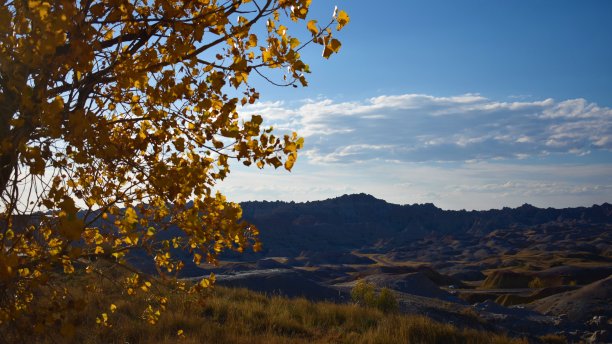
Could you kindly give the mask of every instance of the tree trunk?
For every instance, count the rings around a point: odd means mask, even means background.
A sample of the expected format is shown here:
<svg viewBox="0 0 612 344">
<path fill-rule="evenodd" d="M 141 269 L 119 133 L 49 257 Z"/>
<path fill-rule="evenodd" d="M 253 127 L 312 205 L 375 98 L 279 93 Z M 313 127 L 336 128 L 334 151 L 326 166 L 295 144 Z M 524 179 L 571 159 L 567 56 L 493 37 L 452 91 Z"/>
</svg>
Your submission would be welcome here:
<svg viewBox="0 0 612 344">
<path fill-rule="evenodd" d="M 18 151 L 14 144 L 17 141 L 15 137 L 15 131 L 12 131 L 10 122 L 17 111 L 16 99 L 8 92 L 4 88 L 0 94 L 0 194 L 4 193 L 6 189 L 18 160 Z M 14 145 L 9 149 L 4 148 L 9 142 Z"/>
</svg>

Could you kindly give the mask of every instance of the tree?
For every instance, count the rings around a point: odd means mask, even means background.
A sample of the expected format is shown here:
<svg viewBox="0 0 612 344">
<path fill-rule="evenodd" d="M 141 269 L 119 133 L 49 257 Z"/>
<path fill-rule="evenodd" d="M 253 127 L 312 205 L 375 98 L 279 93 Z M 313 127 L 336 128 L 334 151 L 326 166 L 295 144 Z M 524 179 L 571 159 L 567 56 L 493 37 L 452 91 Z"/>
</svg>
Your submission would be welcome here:
<svg viewBox="0 0 612 344">
<path fill-rule="evenodd" d="M 171 279 L 184 263 L 172 257 L 172 248 L 190 250 L 196 263 L 216 261 L 217 254 L 225 249 L 241 251 L 249 247 L 258 248 L 257 229 L 241 219 L 241 208 L 213 190 L 216 182 L 227 177 L 232 160 L 248 165 L 282 167 L 290 171 L 304 140 L 293 133 L 276 136 L 271 128 L 263 128 L 260 114 L 242 120 L 238 113 L 239 107 L 256 102 L 260 95 L 248 82 L 254 73 L 279 86 L 307 86 L 305 74 L 311 72 L 299 53 L 309 43 L 321 45 L 325 59 L 340 49 L 340 42 L 332 36 L 350 20 L 344 11 L 335 11 L 329 23 L 320 27 L 315 20 L 307 20 L 311 0 L 202 0 L 194 1 L 158 0 L 91 0 L 5 1 L 0 1 L 0 257 L 0 326 L 29 326 L 32 299 L 36 299 L 37 291 L 54 283 L 54 270 L 72 273 L 77 265 L 91 272 L 92 261 L 102 259 L 129 270 L 125 254 L 138 248 L 153 257 L 160 277 Z M 155 277 L 136 272 L 124 281 L 128 294 L 147 289 Z M 179 227 L 183 234 L 159 242 L 157 234 L 171 224 Z M 288 26 L 295 27 L 297 23 L 305 23 L 304 38 L 291 37 Z M 200 291 L 214 281 L 207 279 L 189 288 L 175 280 L 177 287 Z M 51 297 L 60 304 L 66 304 L 71 296 L 58 292 Z M 154 322 L 159 313 L 149 305 L 147 320 Z M 57 319 L 44 322 L 51 327 Z"/>
</svg>

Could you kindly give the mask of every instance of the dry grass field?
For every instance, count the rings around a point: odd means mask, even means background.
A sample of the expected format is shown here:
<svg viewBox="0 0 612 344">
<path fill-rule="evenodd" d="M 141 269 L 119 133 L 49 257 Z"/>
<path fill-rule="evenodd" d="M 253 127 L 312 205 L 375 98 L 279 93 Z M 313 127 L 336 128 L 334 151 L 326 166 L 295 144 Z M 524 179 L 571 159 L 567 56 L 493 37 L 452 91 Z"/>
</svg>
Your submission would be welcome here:
<svg viewBox="0 0 612 344">
<path fill-rule="evenodd" d="M 289 299 L 277 296 L 267 296 L 246 290 L 217 287 L 204 299 L 178 293 L 168 293 L 168 307 L 155 325 L 151 325 L 142 319 L 142 312 L 147 303 L 145 293 L 129 297 L 114 279 L 104 279 L 95 275 L 77 274 L 66 278 L 62 283 L 79 297 L 86 301 L 86 306 L 78 312 L 65 315 L 65 319 L 74 323 L 74 336 L 68 339 L 56 331 L 45 331 L 39 332 L 23 329 L 18 336 L 11 330 L 1 336 L 9 342 L 64 343 L 184 343 L 484 343 L 527 343 L 526 339 L 511 339 L 501 335 L 467 329 L 459 329 L 451 325 L 439 323 L 422 316 L 408 316 L 395 313 L 385 314 L 379 310 L 350 304 L 315 303 L 302 299 Z M 107 311 L 109 327 L 103 327 L 96 323 L 96 318 L 113 303 L 117 309 L 113 312 Z M 84 291 L 82 285 L 93 280 L 97 288 Z"/>
</svg>

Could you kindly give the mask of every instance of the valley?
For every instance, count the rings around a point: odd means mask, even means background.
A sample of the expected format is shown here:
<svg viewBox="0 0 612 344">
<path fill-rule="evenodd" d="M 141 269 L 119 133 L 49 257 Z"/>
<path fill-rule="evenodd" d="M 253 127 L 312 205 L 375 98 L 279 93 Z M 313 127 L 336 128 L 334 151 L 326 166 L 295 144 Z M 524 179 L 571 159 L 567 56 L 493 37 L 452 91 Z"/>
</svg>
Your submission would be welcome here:
<svg viewBox="0 0 612 344">
<path fill-rule="evenodd" d="M 554 335 L 572 342 L 606 342 L 611 329 L 612 301 L 612 205 L 605 204 L 588 208 L 542 209 L 527 205 L 514 209 L 482 211 L 444 211 L 432 205 L 395 205 L 361 193 L 318 202 L 298 203 L 272 202 L 251 202 L 243 204 L 244 217 L 259 227 L 264 248 L 260 253 L 226 254 L 218 266 L 187 266 L 183 272 L 187 278 L 215 272 L 218 285 L 245 288 L 271 295 L 307 298 L 314 301 L 350 302 L 350 290 L 363 279 L 379 288 L 390 288 L 397 296 L 401 313 L 429 316 L 435 320 L 463 327 L 507 333 L 512 336 L 536 339 L 548 335 Z"/>
</svg>

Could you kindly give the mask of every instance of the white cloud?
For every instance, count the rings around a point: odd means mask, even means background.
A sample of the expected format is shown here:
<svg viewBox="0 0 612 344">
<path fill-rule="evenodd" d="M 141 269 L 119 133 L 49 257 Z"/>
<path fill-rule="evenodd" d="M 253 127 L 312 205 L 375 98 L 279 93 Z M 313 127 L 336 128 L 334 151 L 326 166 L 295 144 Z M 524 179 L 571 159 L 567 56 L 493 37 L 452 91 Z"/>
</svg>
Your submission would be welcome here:
<svg viewBox="0 0 612 344">
<path fill-rule="evenodd" d="M 357 145 L 350 145 L 338 148 L 334 152 L 325 155 L 319 156 L 316 149 L 306 151 L 306 156 L 310 158 L 311 162 L 317 163 L 320 162 L 338 162 L 343 160 L 350 159 L 353 161 L 371 160 L 371 156 L 376 154 L 381 151 L 386 152 L 398 149 L 398 147 L 391 145 L 355 144 Z"/>
<path fill-rule="evenodd" d="M 579 98 L 581 99 L 574 99 L 563 101 L 551 107 L 544 110 L 541 117 L 550 118 L 599 118 L 612 116 L 612 109 L 606 108 L 601 108 L 593 103 L 588 103 L 585 99 Z"/>
<path fill-rule="evenodd" d="M 426 161 L 460 161 L 526 158 L 556 154 L 583 155 L 597 150 L 612 151 L 612 109 L 598 106 L 583 99 L 573 99 L 557 102 L 552 99 L 528 101 L 501 102 L 488 99 L 478 94 L 468 94 L 446 97 L 440 97 L 422 94 L 404 94 L 400 95 L 385 95 L 358 101 L 337 102 L 330 99 L 310 100 L 291 106 L 282 102 L 263 102 L 243 109 L 244 114 L 258 113 L 263 115 L 267 123 L 281 130 L 295 130 L 306 138 L 306 147 L 308 159 L 321 163 L 347 163 L 377 159 L 411 162 Z"/>
</svg>

